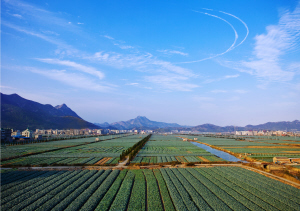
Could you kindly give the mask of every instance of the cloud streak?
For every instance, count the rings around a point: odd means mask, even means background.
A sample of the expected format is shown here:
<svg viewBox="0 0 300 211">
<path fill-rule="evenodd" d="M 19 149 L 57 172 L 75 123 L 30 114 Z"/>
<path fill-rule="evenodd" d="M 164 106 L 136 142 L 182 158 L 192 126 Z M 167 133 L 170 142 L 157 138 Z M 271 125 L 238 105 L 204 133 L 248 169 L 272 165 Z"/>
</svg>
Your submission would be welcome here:
<svg viewBox="0 0 300 211">
<path fill-rule="evenodd" d="M 236 45 L 237 40 L 238 38 L 238 34 L 236 30 L 232 24 L 230 22 L 223 18 L 219 17 L 219 16 L 204 12 L 197 11 L 193 11 L 195 12 L 210 16 L 221 20 L 226 23 L 231 27 L 234 32 L 235 36 L 235 38 L 231 46 L 225 51 L 221 53 L 205 58 L 198 60 L 193 61 L 181 62 L 179 63 L 194 63 L 203 61 L 211 59 L 225 54 L 242 44 L 246 39 L 248 37 L 249 31 L 248 27 L 246 23 L 236 16 L 232 14 L 221 11 L 217 11 L 219 12 L 230 16 L 233 17 L 239 21 L 243 24 L 247 31 L 247 32 L 244 38 L 240 43 Z M 204 8 L 202 9 L 207 10 L 213 11 L 215 10 Z"/>
<path fill-rule="evenodd" d="M 300 36 L 300 2 L 293 12 L 286 11 L 280 18 L 277 25 L 270 25 L 266 27 L 266 33 L 258 35 L 254 38 L 255 40 L 255 46 L 253 52 L 254 57 L 249 61 L 242 61 L 237 63 L 229 62 L 224 62 L 223 64 L 238 70 L 242 72 L 246 72 L 256 76 L 265 83 L 270 82 L 283 82 L 292 80 L 297 72 L 293 71 L 296 66 L 297 70 L 297 62 L 292 64 L 287 64 L 283 61 L 280 58 L 290 51 L 296 50 Z"/>
<path fill-rule="evenodd" d="M 73 47 L 61 41 L 42 34 L 31 31 L 15 25 L 7 22 L 3 20 L 1 24 L 5 26 L 15 30 L 26 34 L 29 35 L 37 37 L 43 40 L 53 44 L 57 46 L 57 47 L 65 50 L 64 52 L 69 55 L 78 53 L 78 50 L 73 48 Z"/>
<path fill-rule="evenodd" d="M 190 54 L 179 51 L 175 50 L 169 50 L 165 49 L 167 50 L 156 50 L 159 52 L 170 55 L 173 54 L 181 55 L 183 56 L 187 56 Z"/>
<path fill-rule="evenodd" d="M 44 26 L 46 25 L 60 27 L 65 30 L 69 30 L 75 32 L 79 32 L 80 28 L 77 26 L 69 24 L 68 23 L 70 22 L 62 18 L 58 17 L 57 18 L 58 14 L 53 13 L 44 9 L 37 7 L 32 4 L 24 3 L 23 1 L 13 0 L 4 0 L 3 3 L 9 8 L 13 11 L 15 11 L 19 14 L 22 15 L 23 18 L 27 20 L 30 19 L 31 23 L 36 22 L 43 25 Z"/>
<path fill-rule="evenodd" d="M 84 75 L 80 75 L 73 73 L 69 73 L 64 70 L 59 70 L 53 69 L 51 70 L 41 69 L 30 67 L 24 67 L 25 70 L 38 74 L 42 75 L 53 80 L 55 80 L 70 86 L 86 90 L 88 90 L 100 92 L 109 92 L 113 91 L 113 87 L 105 86 L 98 83 L 100 82 L 95 82 L 89 78 L 82 76 Z"/>
<path fill-rule="evenodd" d="M 199 87 L 199 86 L 195 84 L 187 83 L 184 81 L 188 80 L 188 77 L 181 76 L 175 75 L 155 75 L 153 76 L 147 76 L 145 77 L 146 81 L 156 84 L 162 88 L 171 91 L 183 91 L 188 92 L 186 91 L 191 91 L 194 89 Z"/>
<path fill-rule="evenodd" d="M 71 61 L 66 60 L 62 60 L 46 58 L 44 59 L 37 59 L 37 60 L 45 63 L 52 64 L 60 65 L 70 67 L 88 74 L 93 75 L 99 78 L 99 79 L 103 79 L 105 74 L 95 68 L 82 65 Z"/>
<path fill-rule="evenodd" d="M 206 80 L 202 83 L 206 84 L 219 81 L 225 80 L 233 78 L 236 78 L 240 76 L 239 74 L 234 74 L 236 75 L 227 75 L 219 78 L 209 79 Z"/>
<path fill-rule="evenodd" d="M 134 68 L 139 71 L 146 71 L 171 72 L 183 75 L 191 77 L 196 75 L 191 72 L 191 71 L 185 68 L 175 65 L 170 62 L 165 61 L 155 58 L 150 54 L 149 53 L 143 54 L 122 54 L 114 52 L 106 52 L 108 53 L 101 51 L 103 52 L 97 52 L 91 57 L 88 58 L 90 59 L 111 66 L 122 69 L 123 68 Z"/>
</svg>

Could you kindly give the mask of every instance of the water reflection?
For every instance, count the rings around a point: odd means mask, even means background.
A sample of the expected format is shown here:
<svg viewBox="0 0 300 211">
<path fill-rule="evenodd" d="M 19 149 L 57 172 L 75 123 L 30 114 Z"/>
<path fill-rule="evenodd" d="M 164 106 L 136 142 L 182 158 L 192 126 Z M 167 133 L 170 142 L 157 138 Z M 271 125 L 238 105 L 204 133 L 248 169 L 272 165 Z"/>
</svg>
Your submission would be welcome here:
<svg viewBox="0 0 300 211">
<path fill-rule="evenodd" d="M 195 142 L 191 142 L 193 145 L 194 143 L 194 145 L 206 150 L 207 151 L 225 160 L 232 162 L 236 162 L 240 161 L 242 162 L 246 162 L 248 161 L 243 161 L 228 153 L 215 149 L 214 149 L 209 146 Z"/>
</svg>

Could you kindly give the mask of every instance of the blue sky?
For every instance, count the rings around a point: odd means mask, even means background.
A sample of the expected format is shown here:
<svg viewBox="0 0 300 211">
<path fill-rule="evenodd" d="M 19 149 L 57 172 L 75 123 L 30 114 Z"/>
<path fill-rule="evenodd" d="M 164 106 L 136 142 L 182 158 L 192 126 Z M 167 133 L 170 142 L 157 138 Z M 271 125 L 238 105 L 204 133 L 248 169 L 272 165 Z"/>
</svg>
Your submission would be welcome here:
<svg viewBox="0 0 300 211">
<path fill-rule="evenodd" d="M 210 123 L 222 126 L 233 125 L 259 124 L 271 121 L 292 121 L 300 118 L 300 39 L 300 2 L 278 0 L 248 1 L 123 1 L 31 1 L 1 0 L 1 92 L 7 94 L 16 93 L 25 98 L 45 104 L 57 105 L 65 103 L 83 118 L 91 122 L 112 122 L 131 119 L 140 115 L 156 121 L 174 122 L 184 125 L 195 125 Z"/>
</svg>

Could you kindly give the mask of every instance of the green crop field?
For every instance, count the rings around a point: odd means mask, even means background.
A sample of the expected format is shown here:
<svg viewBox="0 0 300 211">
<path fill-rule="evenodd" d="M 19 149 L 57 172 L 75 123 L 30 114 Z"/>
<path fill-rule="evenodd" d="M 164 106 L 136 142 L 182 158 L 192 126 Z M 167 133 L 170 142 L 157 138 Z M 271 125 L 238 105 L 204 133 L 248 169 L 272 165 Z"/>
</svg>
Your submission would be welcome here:
<svg viewBox="0 0 300 211">
<path fill-rule="evenodd" d="M 240 136 L 238 137 L 246 140 L 239 140 L 224 138 L 209 137 L 205 137 L 201 135 L 191 136 L 193 135 L 184 135 L 182 136 L 191 139 L 197 138 L 197 142 L 198 141 L 219 147 L 226 150 L 230 151 L 234 153 L 249 154 L 248 156 L 255 159 L 264 161 L 269 162 L 273 162 L 272 158 L 276 156 L 300 157 L 300 143 L 299 138 L 291 137 L 255 136 Z"/>
<path fill-rule="evenodd" d="M 1 210 L 67 210 L 71 211 L 78 210 L 132 210 L 136 211 L 143 210 L 236 210 L 299 210 L 300 204 L 300 190 L 251 171 L 238 167 L 213 167 L 209 168 L 186 168 L 131 170 L 106 170 L 50 171 L 8 171 L 1 174 Z"/>
<path fill-rule="evenodd" d="M 185 162 L 196 162 L 207 161 L 205 162 L 214 161 L 225 161 L 222 159 L 217 157 L 209 152 L 190 143 L 182 140 L 182 138 L 171 136 L 156 135 L 152 135 L 150 139 L 140 151 L 131 163 L 165 163 L 175 161 L 187 163 Z M 198 157 L 206 158 L 204 160 Z"/>
<path fill-rule="evenodd" d="M 42 152 L 50 150 L 58 149 L 66 147 L 71 147 L 83 144 L 90 143 L 95 141 L 95 137 L 90 137 L 88 138 L 73 139 L 65 140 L 54 141 L 35 143 L 31 144 L 15 145 L 1 145 L 1 159 L 13 157 L 23 155 L 35 153 Z M 110 139 L 116 137 L 116 135 L 112 135 L 114 136 L 102 136 L 98 137 L 100 141 L 101 140 L 105 140 Z"/>
<path fill-rule="evenodd" d="M 19 150 L 23 147 L 25 153 L 30 153 L 32 148 L 32 152 L 39 152 L 39 149 L 41 152 L 51 149 L 59 149 L 54 151 L 46 152 L 35 155 L 11 159 L 1 162 L 1 165 L 11 165 L 20 166 L 33 165 L 37 166 L 42 165 L 72 165 L 76 164 L 85 165 L 94 165 L 113 164 L 117 164 L 119 160 L 119 157 L 123 150 L 125 150 L 133 145 L 145 137 L 145 135 L 132 135 L 124 137 L 115 137 L 115 139 L 111 139 L 111 136 L 104 136 L 99 139 L 102 141 L 91 143 L 95 141 L 95 137 L 91 138 L 83 139 L 76 140 L 76 142 L 72 142 L 72 140 L 58 141 L 24 145 L 10 146 L 6 148 L 2 148 L 2 153 L 7 153 L 7 151 Z M 62 148 L 65 146 L 73 146 L 69 148 Z M 47 144 L 47 149 L 42 147 Z M 76 146 L 81 143 L 83 145 Z"/>
</svg>

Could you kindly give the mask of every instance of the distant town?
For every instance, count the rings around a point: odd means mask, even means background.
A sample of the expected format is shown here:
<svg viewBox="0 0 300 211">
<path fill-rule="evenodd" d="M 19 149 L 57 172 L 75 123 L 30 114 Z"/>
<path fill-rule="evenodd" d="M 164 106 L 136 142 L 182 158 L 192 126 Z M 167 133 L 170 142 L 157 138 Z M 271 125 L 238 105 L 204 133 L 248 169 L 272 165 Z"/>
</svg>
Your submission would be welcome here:
<svg viewBox="0 0 300 211">
<path fill-rule="evenodd" d="M 300 137 L 300 132 L 298 131 L 290 132 L 292 131 L 285 131 L 277 130 L 279 131 L 265 130 L 261 130 L 257 131 L 253 130 L 249 131 L 220 132 L 205 132 L 193 131 L 177 130 L 173 130 L 170 132 L 166 132 L 162 133 L 155 130 L 122 130 L 100 129 L 70 129 L 66 130 L 50 129 L 37 129 L 34 131 L 27 129 L 23 131 L 6 128 L 1 128 L 1 141 L 5 143 L 17 142 L 30 141 L 61 140 L 63 139 L 78 138 L 93 136 L 110 135 L 132 133 L 137 134 L 147 134 L 154 133 L 167 134 L 199 134 L 210 135 L 208 134 L 219 136 L 217 135 L 238 136 L 275 136 Z"/>
</svg>

